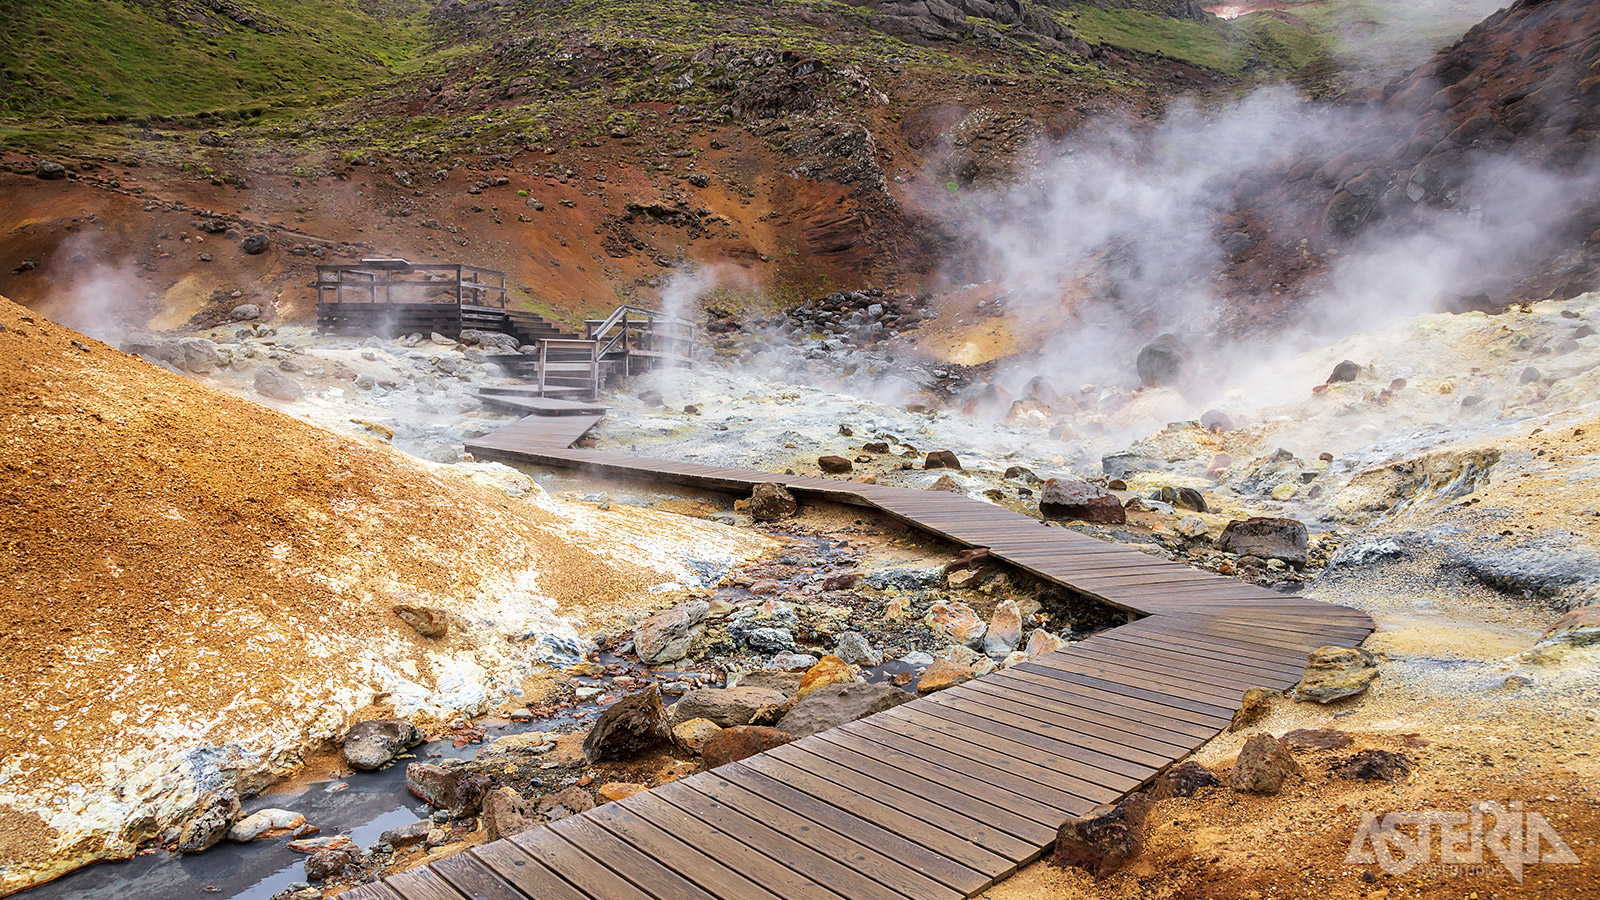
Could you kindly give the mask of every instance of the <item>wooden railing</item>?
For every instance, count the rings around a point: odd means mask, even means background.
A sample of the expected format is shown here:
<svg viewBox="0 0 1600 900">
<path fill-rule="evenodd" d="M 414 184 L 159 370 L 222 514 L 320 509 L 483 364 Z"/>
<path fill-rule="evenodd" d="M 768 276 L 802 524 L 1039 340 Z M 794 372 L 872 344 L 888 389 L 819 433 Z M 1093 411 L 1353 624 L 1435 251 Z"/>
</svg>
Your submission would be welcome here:
<svg viewBox="0 0 1600 900">
<path fill-rule="evenodd" d="M 506 276 L 503 272 L 459 264 L 413 264 L 403 260 L 371 260 L 358 264 L 317 266 L 317 279 L 311 286 L 317 290 L 319 303 L 369 302 L 374 303 L 446 303 L 462 306 L 506 307 Z"/>
</svg>

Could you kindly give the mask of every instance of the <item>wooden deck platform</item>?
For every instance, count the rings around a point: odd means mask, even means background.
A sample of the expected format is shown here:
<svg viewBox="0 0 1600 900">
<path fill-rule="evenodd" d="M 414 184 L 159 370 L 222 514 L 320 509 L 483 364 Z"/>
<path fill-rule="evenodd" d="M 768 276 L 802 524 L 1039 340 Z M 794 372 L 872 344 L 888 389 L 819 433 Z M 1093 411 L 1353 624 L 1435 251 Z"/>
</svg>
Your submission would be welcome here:
<svg viewBox="0 0 1600 900">
<path fill-rule="evenodd" d="M 955 495 L 574 450 L 560 443 L 582 417 L 534 416 L 468 444 L 475 456 L 580 468 L 602 474 L 744 493 L 760 482 L 781 482 L 799 495 L 873 507 L 923 530 L 989 553 L 1036 575 L 1128 611 L 1131 622 L 1050 654 L 859 721 L 360 888 L 342 895 L 359 900 L 956 900 L 974 896 L 1049 849 L 1062 821 L 1123 797 L 1223 730 L 1247 688 L 1288 689 L 1300 679 L 1307 652 L 1323 645 L 1357 645 L 1374 627 L 1365 613 L 1287 596 L 1103 542 L 986 503 Z"/>
</svg>

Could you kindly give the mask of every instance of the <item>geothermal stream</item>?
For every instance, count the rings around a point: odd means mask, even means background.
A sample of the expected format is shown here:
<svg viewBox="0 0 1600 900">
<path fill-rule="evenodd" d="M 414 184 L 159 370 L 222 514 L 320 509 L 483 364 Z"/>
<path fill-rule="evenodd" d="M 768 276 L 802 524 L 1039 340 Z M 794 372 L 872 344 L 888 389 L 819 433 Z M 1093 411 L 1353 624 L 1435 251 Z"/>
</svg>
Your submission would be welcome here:
<svg viewBox="0 0 1600 900">
<path fill-rule="evenodd" d="M 1586 659 L 1531 652 L 1548 622 L 1600 586 L 1600 553 L 1592 523 L 1600 509 L 1579 486 L 1600 475 L 1596 455 L 1537 447 L 1543 436 L 1569 433 L 1595 412 L 1600 379 L 1600 294 L 1502 315 L 1426 315 L 1254 361 L 1214 378 L 1199 391 L 1135 390 L 1126 378 L 1072 388 L 1072 414 L 1006 416 L 1006 404 L 962 408 L 966 398 L 994 398 L 982 380 L 887 351 L 784 341 L 758 328 L 765 349 L 743 364 L 643 376 L 606 400 L 614 409 L 594 433 L 599 446 L 625 452 L 765 470 L 814 473 L 819 455 L 844 455 L 883 485 L 955 490 L 1036 515 L 1038 479 L 1078 476 L 1109 484 L 1129 511 L 1125 527 L 1073 526 L 1225 574 L 1246 574 L 1267 585 L 1361 608 L 1380 623 L 1368 646 L 1386 655 L 1386 673 L 1367 717 L 1389 714 L 1388 726 L 1413 730 L 1460 715 L 1484 716 L 1473 703 L 1518 678 L 1537 686 L 1536 702 L 1582 710 L 1600 705 Z M 427 343 L 339 339 L 288 326 L 275 335 L 230 327 L 214 333 L 226 357 L 243 361 L 265 353 L 315 381 L 317 370 L 350 367 L 371 381 L 311 391 L 299 401 L 269 401 L 294 415 L 368 440 L 391 436 L 395 446 L 446 465 L 461 458 L 461 442 L 512 420 L 483 411 L 471 393 L 488 373 L 460 349 Z M 275 806 L 301 812 L 322 836 L 347 835 L 362 849 L 378 844 L 384 831 L 428 818 L 433 811 L 405 788 L 405 762 L 474 757 L 495 739 L 536 731 L 582 733 L 612 691 L 609 674 L 575 679 L 586 694 L 573 706 L 524 723 L 483 717 L 484 744 L 432 740 L 385 770 L 328 777 L 316 768 L 245 803 L 246 811 Z M 123 896 L 270 898 L 303 881 L 303 856 L 280 842 L 226 843 L 193 856 L 148 850 L 130 861 L 96 864 L 26 893 L 37 900 Z M 1248 574 L 1208 545 L 1229 520 L 1256 515 L 1295 517 L 1310 525 L 1310 565 L 1302 571 L 1273 560 Z M 729 524 L 751 526 L 750 517 L 720 501 L 527 469 L 556 499 L 583 504 L 686 508 Z M 1019 397 L 1035 371 L 1015 360 L 987 379 Z M 1209 509 L 1197 514 L 1158 499 L 1177 487 L 1201 490 Z M 869 681 L 917 672 L 921 657 L 863 667 Z M 703 594 L 737 608 L 758 601 L 744 587 L 723 584 Z M 949 449 L 962 460 L 959 472 L 921 467 L 928 451 Z M 205 377 L 248 396 L 248 380 L 227 365 Z M 865 538 L 846 555 L 869 569 L 886 563 Z M 458 461 L 463 470 L 494 482 L 507 481 L 503 467 Z M 826 539 L 799 538 L 817 559 L 834 560 L 838 549 Z M 1350 381 L 1324 381 L 1346 359 L 1358 363 Z M 1203 413 L 1223 413 L 1229 424 L 1213 430 L 1197 424 Z M 943 409 L 926 395 L 929 385 L 950 399 Z M 658 683 L 677 677 L 664 668 L 650 673 Z M 701 683 L 722 683 L 702 667 Z"/>
</svg>

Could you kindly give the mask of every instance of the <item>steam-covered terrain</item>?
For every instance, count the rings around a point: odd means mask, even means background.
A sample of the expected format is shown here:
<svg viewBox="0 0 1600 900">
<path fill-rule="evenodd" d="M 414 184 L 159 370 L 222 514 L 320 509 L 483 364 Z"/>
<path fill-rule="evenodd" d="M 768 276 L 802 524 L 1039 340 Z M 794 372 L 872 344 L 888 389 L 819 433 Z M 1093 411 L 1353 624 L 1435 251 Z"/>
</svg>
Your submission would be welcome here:
<svg viewBox="0 0 1600 900">
<path fill-rule="evenodd" d="M 492 333 L 331 334 L 317 327 L 316 266 L 382 256 L 504 269 L 510 304 L 575 331 L 627 301 L 703 325 L 699 361 L 605 384 L 607 415 L 585 440 L 612 452 L 959 493 L 1223 576 L 1368 612 L 1379 630 L 1291 693 L 1241 697 L 1241 716 L 1150 795 L 1114 813 L 1127 845 L 1084 839 L 988 890 L 996 898 L 1590 897 L 1600 895 L 1600 722 L 1600 7 L 1582 0 L 1284 0 L 1208 6 L 1185 0 L 631 3 L 626 0 L 0 2 L 0 293 L 0 493 L 0 619 L 8 642 L 0 688 L 0 895 L 55 898 L 215 896 L 312 900 L 724 763 L 1032 658 L 1123 620 L 1122 612 L 883 518 L 773 492 L 737 497 L 472 459 L 467 444 L 517 419 L 479 391 L 527 386 L 501 359 L 519 340 Z M 1480 814 L 1490 803 L 1543 817 L 1546 849 L 1397 869 L 1354 852 L 1366 813 Z"/>
</svg>

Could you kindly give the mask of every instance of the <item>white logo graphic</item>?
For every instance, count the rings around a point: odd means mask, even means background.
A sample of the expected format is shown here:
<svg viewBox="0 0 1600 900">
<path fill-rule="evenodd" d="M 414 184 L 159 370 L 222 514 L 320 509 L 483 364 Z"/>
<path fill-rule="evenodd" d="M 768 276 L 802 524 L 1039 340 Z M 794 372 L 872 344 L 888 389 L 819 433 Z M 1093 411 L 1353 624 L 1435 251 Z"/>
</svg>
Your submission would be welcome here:
<svg viewBox="0 0 1600 900">
<path fill-rule="evenodd" d="M 1376 864 L 1390 875 L 1404 874 L 1432 861 L 1436 834 L 1438 847 L 1438 863 L 1447 867 L 1483 866 L 1486 849 L 1519 884 L 1523 881 L 1523 866 L 1537 864 L 1578 864 L 1578 857 L 1539 812 L 1524 811 L 1522 801 L 1511 801 L 1509 808 L 1488 800 L 1475 804 L 1466 812 L 1433 810 L 1390 812 L 1380 819 L 1371 812 L 1364 813 L 1347 853 L 1346 863 Z"/>
</svg>

